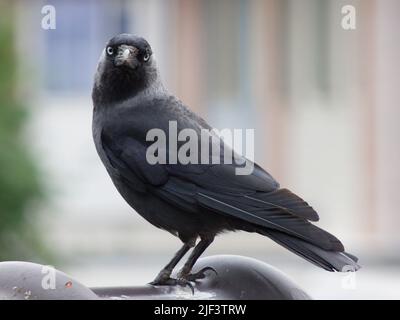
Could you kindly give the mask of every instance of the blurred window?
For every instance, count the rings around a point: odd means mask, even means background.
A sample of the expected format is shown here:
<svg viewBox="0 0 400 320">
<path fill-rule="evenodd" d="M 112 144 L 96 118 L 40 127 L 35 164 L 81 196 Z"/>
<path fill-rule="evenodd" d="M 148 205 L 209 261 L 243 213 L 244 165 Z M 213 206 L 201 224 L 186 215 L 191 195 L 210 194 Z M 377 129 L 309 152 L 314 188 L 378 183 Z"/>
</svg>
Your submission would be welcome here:
<svg viewBox="0 0 400 320">
<path fill-rule="evenodd" d="M 125 1 L 100 1 L 96 0 L 82 1 L 75 0 L 63 1 L 58 0 L 51 3 L 56 9 L 56 29 L 45 31 L 45 56 L 44 60 L 45 80 L 45 88 L 49 91 L 60 93 L 77 93 L 84 92 L 91 89 L 93 76 L 100 53 L 105 43 L 111 36 L 126 30 L 127 24 L 126 10 L 124 10 L 125 5 Z"/>
</svg>

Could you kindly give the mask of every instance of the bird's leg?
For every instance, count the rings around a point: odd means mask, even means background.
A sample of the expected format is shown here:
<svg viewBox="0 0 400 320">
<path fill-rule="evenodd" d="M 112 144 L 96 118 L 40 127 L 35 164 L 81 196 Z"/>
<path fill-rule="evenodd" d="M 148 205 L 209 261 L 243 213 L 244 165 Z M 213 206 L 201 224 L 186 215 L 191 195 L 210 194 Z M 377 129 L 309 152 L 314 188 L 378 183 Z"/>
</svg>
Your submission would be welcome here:
<svg viewBox="0 0 400 320">
<path fill-rule="evenodd" d="M 201 240 L 193 250 L 187 261 L 179 272 L 177 278 L 188 281 L 193 281 L 204 278 L 205 276 L 204 272 L 210 270 L 214 271 L 216 273 L 214 269 L 210 267 L 206 267 L 194 274 L 190 273 L 195 263 L 201 255 L 213 241 L 215 238 L 205 238 Z"/>
<path fill-rule="evenodd" d="M 155 279 L 149 284 L 154 285 L 166 285 L 170 284 L 170 280 L 171 280 L 170 276 L 174 268 L 193 245 L 191 242 L 187 242 L 178 250 L 172 259 L 159 273 Z"/>
</svg>

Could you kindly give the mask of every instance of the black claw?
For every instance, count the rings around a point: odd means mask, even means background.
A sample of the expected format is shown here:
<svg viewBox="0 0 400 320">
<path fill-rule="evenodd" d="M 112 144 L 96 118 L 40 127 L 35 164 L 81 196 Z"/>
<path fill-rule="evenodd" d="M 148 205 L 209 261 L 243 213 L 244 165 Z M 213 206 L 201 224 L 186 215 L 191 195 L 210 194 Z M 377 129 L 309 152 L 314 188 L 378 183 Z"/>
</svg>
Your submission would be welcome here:
<svg viewBox="0 0 400 320">
<path fill-rule="evenodd" d="M 184 287 L 189 287 L 194 295 L 194 287 L 191 282 L 195 282 L 200 279 L 204 279 L 207 271 L 211 271 L 218 275 L 217 271 L 211 267 L 206 267 L 197 272 L 186 275 L 179 275 L 178 273 L 178 278 L 171 278 L 166 274 L 160 273 L 155 280 L 149 283 L 150 285 L 157 286 L 174 286 L 178 285 Z"/>
<path fill-rule="evenodd" d="M 191 290 L 193 296 L 194 294 L 194 287 L 190 282 L 189 280 L 183 278 L 179 278 L 175 281 L 177 281 L 177 284 L 183 287 L 184 287 L 188 286 Z"/>
<path fill-rule="evenodd" d="M 218 273 L 214 268 L 210 267 L 206 267 L 201 270 L 199 271 L 202 271 L 204 273 L 206 271 L 213 271 L 217 277 Z"/>
<path fill-rule="evenodd" d="M 174 286 L 178 285 L 184 287 L 188 286 L 191 290 L 191 291 L 194 296 L 194 288 L 192 284 L 187 279 L 183 278 L 173 279 L 175 278 L 170 278 L 166 279 L 157 279 L 149 283 L 150 285 L 157 286 Z"/>
<path fill-rule="evenodd" d="M 170 271 L 164 270 L 162 270 L 153 281 L 148 284 L 153 285 L 168 285 L 167 282 L 169 281 L 170 277 Z"/>
<path fill-rule="evenodd" d="M 165 284 L 159 281 L 154 280 L 150 282 L 147 284 L 154 286 L 158 286 L 163 285 Z"/>
<path fill-rule="evenodd" d="M 193 274 L 190 274 L 186 277 L 185 277 L 188 281 L 192 281 L 193 282 L 200 279 L 204 279 L 206 276 L 205 272 L 208 271 L 212 271 L 217 275 L 218 275 L 217 271 L 214 268 L 210 267 L 206 267 Z"/>
</svg>

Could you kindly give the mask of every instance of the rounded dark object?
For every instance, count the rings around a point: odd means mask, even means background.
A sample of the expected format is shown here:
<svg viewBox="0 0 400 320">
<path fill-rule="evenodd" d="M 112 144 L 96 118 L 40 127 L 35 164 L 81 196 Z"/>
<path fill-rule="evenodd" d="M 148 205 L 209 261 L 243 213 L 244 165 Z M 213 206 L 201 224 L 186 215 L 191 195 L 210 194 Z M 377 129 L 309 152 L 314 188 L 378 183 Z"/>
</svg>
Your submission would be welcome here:
<svg viewBox="0 0 400 320">
<path fill-rule="evenodd" d="M 97 295 L 93 293 L 93 291 L 64 273 L 52 267 L 29 262 L 11 261 L 9 262 L 0 262 L 0 300 L 87 300 L 98 299 Z"/>
<path fill-rule="evenodd" d="M 64 273 L 50 267 L 28 262 L 0 262 L 0 299 L 15 300 L 55 300 L 53 299 L 64 300 L 76 299 L 81 300 L 104 299 L 132 300 L 139 299 L 149 299 L 153 300 L 162 299 L 177 299 L 246 300 L 250 299 L 269 300 L 306 300 L 311 299 L 304 291 L 280 271 L 265 263 L 251 258 L 229 255 L 219 255 L 199 259 L 192 271 L 197 272 L 204 268 L 208 267 L 214 270 L 206 270 L 204 278 L 196 281 L 193 285 L 194 293 L 190 287 L 174 286 L 154 286 L 150 285 L 118 287 L 88 288 Z"/>
<path fill-rule="evenodd" d="M 252 258 L 230 255 L 217 255 L 199 259 L 193 269 L 194 274 L 207 266 L 214 269 L 216 273 L 210 270 L 205 272 L 206 278 L 195 281 L 194 286 L 194 295 L 189 287 L 171 286 L 153 286 L 149 285 L 134 287 L 95 288 L 93 289 L 101 298 L 124 299 L 198 299 L 256 300 L 307 300 L 312 299 L 303 290 L 285 275 L 275 268 L 265 263 Z"/>
</svg>

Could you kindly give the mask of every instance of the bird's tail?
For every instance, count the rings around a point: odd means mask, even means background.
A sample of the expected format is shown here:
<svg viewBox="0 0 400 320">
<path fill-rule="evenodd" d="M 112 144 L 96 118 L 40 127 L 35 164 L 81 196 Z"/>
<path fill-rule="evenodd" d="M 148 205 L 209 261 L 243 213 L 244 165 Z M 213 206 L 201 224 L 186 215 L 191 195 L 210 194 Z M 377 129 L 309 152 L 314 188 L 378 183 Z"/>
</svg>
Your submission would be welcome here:
<svg viewBox="0 0 400 320">
<path fill-rule="evenodd" d="M 350 254 L 345 252 L 324 250 L 313 244 L 307 242 L 294 236 L 289 235 L 279 231 L 265 229 L 262 228 L 257 230 L 257 232 L 270 238 L 279 244 L 296 254 L 319 267 L 329 271 L 337 271 L 341 272 L 352 271 L 356 271 L 361 267 L 357 264 L 358 258 Z"/>
</svg>

